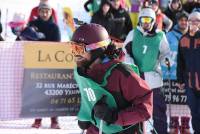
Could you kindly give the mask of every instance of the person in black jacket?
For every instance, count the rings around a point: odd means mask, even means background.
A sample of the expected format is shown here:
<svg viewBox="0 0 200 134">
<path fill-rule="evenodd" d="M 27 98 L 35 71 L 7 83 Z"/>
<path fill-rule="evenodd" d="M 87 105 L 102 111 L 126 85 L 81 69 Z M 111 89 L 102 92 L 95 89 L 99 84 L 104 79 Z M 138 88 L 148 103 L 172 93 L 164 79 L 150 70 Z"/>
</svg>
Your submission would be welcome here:
<svg viewBox="0 0 200 134">
<path fill-rule="evenodd" d="M 196 0 L 187 0 L 187 2 L 183 4 L 183 8 L 186 12 L 190 14 L 193 10 L 193 9 L 198 8 L 200 7 L 200 5 L 197 1 L 196 3 Z"/>
<path fill-rule="evenodd" d="M 44 38 L 42 38 L 38 41 L 55 41 L 59 42 L 61 39 L 60 32 L 58 27 L 51 19 L 52 12 L 52 8 L 46 3 L 42 3 L 44 4 L 40 4 L 38 11 L 39 13 L 39 18 L 33 21 L 28 24 L 29 27 L 34 27 L 38 32 L 42 33 Z M 55 129 L 59 129 L 60 128 L 58 122 L 57 117 L 51 117 L 51 128 Z M 39 119 L 35 119 L 35 121 L 32 125 L 32 127 L 37 128 L 38 128 L 42 125 L 41 124 L 42 119 L 40 117 Z"/>
<path fill-rule="evenodd" d="M 110 4 L 109 0 L 102 0 L 102 2 L 100 6 L 100 9 L 92 16 L 91 23 L 94 23 L 99 24 L 106 28 L 106 29 L 109 34 L 113 32 L 112 31 L 114 27 L 113 18 L 114 18 L 112 13 L 111 12 L 110 8 L 111 6 L 111 2 Z"/>
<path fill-rule="evenodd" d="M 30 22 L 28 25 L 31 26 L 36 27 L 38 31 L 44 34 L 45 36 L 46 37 L 40 40 L 41 41 L 60 41 L 61 39 L 61 37 L 58 25 L 53 22 L 51 18 L 52 12 L 52 8 L 46 3 L 44 3 L 39 6 L 39 18 L 35 20 Z"/>
<path fill-rule="evenodd" d="M 132 30 L 132 23 L 129 15 L 127 11 L 121 7 L 120 0 L 111 0 L 111 3 L 112 7 L 111 11 L 114 16 L 114 21 L 115 27 L 113 32 L 112 30 L 111 36 L 112 36 L 120 40 L 124 41 L 129 32 Z"/>
<path fill-rule="evenodd" d="M 181 0 L 170 0 L 169 3 L 168 8 L 164 11 L 165 15 L 173 21 L 173 25 L 174 27 L 177 23 L 177 21 L 176 17 L 178 13 L 182 13 L 189 14 L 187 12 L 183 10 L 182 4 Z"/>
<path fill-rule="evenodd" d="M 200 43 L 199 45 L 200 39 L 200 13 L 198 12 L 192 12 L 189 16 L 188 20 L 189 24 L 189 28 L 188 32 L 184 35 L 182 37 L 179 42 L 177 60 L 177 82 L 178 82 L 177 86 L 181 89 L 186 89 L 187 100 L 187 104 L 189 107 L 191 112 L 192 120 L 192 125 L 194 132 L 193 134 L 200 134 L 200 63 L 199 59 L 200 55 Z M 189 127 L 188 123 L 183 127 L 187 130 Z M 183 132 L 184 134 L 188 134 L 189 133 Z"/>
</svg>

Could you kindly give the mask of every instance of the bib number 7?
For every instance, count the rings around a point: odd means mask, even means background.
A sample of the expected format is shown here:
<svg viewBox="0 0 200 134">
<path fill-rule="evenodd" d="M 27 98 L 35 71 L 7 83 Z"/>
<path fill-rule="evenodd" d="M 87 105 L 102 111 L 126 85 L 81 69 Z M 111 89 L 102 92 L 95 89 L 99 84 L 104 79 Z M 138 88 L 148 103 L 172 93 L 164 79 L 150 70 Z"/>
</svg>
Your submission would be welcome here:
<svg viewBox="0 0 200 134">
<path fill-rule="evenodd" d="M 141 53 L 146 54 L 148 47 L 147 45 L 143 45 L 143 52 Z"/>
</svg>

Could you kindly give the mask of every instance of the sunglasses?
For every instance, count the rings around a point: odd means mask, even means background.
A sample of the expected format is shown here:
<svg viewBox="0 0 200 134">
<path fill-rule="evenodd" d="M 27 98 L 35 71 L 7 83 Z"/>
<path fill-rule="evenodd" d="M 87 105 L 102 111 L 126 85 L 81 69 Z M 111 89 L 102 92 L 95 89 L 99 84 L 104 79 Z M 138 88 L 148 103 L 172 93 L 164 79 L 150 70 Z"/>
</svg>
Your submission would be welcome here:
<svg viewBox="0 0 200 134">
<path fill-rule="evenodd" d="M 150 17 L 142 17 L 141 19 L 140 17 L 140 22 L 143 23 L 150 23 L 154 20 Z"/>
</svg>

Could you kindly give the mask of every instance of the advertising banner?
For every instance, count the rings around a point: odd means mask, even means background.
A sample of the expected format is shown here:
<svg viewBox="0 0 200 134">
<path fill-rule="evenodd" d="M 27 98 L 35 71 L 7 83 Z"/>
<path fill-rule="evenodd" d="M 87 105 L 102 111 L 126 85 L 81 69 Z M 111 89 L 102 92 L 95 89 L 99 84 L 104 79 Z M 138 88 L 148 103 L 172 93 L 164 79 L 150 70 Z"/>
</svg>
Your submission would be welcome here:
<svg viewBox="0 0 200 134">
<path fill-rule="evenodd" d="M 74 58 L 71 52 L 71 43 L 69 42 L 64 43 L 48 42 L 27 42 L 17 41 L 15 42 L 0 42 L 0 119 L 11 119 L 29 117 L 36 117 L 59 116 L 72 116 L 76 115 L 79 109 L 80 101 L 80 94 L 76 83 L 73 77 L 73 68 L 75 67 Z"/>
<path fill-rule="evenodd" d="M 42 116 L 40 117 L 47 116 L 57 116 L 76 115 L 79 109 L 79 105 L 80 101 L 79 92 L 77 85 L 73 77 L 73 69 L 75 65 L 73 56 L 71 52 L 71 43 L 51 43 L 47 42 L 45 43 L 41 42 L 35 43 L 35 42 L 31 44 L 25 44 L 24 49 L 24 77 L 22 93 L 22 109 L 21 116 L 25 117 Z"/>
</svg>

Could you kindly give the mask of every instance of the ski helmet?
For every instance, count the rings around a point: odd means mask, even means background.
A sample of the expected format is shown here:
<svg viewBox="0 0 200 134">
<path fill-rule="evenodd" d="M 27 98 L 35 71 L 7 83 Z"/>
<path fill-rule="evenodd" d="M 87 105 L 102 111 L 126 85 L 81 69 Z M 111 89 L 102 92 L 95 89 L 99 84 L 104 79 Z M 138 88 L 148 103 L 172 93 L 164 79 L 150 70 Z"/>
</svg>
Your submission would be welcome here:
<svg viewBox="0 0 200 134">
<path fill-rule="evenodd" d="M 90 51 L 103 47 L 107 47 L 110 43 L 111 42 L 109 37 L 108 33 L 104 27 L 98 24 L 90 23 L 92 24 L 85 24 L 79 27 L 74 33 L 72 37 L 72 41 L 78 43 L 79 43 L 85 47 L 85 50 L 89 52 Z"/>
<path fill-rule="evenodd" d="M 150 19 L 147 19 L 147 23 L 151 23 L 151 28 L 149 29 L 150 31 L 153 27 L 156 21 L 156 15 L 154 10 L 150 8 L 144 8 L 140 11 L 139 16 L 139 21 L 140 27 L 142 23 L 144 23 L 142 20 L 142 18 L 148 18 Z"/>
</svg>

